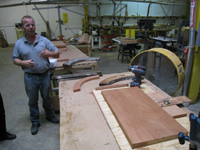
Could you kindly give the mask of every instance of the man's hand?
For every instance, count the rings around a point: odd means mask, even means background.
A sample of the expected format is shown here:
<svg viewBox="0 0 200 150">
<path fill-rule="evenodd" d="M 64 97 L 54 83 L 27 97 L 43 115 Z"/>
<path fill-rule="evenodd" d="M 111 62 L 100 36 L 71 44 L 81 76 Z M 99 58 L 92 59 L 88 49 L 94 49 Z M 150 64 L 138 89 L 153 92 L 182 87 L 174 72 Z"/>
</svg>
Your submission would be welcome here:
<svg viewBox="0 0 200 150">
<path fill-rule="evenodd" d="M 33 58 L 32 60 L 28 60 L 24 61 L 25 65 L 27 68 L 31 68 L 35 67 L 35 63 L 33 62 Z"/>
<path fill-rule="evenodd" d="M 49 57 L 51 52 L 45 48 L 42 48 L 45 50 L 40 53 L 40 57 L 44 58 L 48 58 Z"/>
<path fill-rule="evenodd" d="M 20 66 L 24 66 L 28 68 L 31 68 L 35 67 L 35 62 L 34 64 L 33 59 L 29 60 L 25 60 L 15 59 L 14 62 L 14 64 Z"/>
<path fill-rule="evenodd" d="M 52 52 L 45 48 L 42 48 L 45 50 L 41 52 L 39 56 L 43 58 L 53 57 L 54 58 L 59 58 L 59 52 L 57 51 Z"/>
</svg>

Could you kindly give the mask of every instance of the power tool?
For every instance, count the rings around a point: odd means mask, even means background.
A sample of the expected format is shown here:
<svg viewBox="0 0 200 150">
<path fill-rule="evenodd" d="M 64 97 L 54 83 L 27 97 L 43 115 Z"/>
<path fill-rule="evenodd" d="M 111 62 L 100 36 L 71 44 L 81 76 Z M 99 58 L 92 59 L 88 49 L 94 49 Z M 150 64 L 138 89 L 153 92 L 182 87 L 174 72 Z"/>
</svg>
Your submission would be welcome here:
<svg viewBox="0 0 200 150">
<path fill-rule="evenodd" d="M 141 79 L 143 79 L 142 76 L 144 76 L 146 72 L 144 71 L 146 71 L 146 67 L 139 65 L 129 65 L 131 66 L 127 66 L 127 68 L 128 70 L 133 72 L 135 74 L 135 78 L 131 79 L 134 81 L 130 83 L 130 87 L 135 87 L 136 86 L 140 87 L 141 83 Z"/>
<path fill-rule="evenodd" d="M 180 132 L 178 135 L 179 142 L 181 145 L 185 144 L 185 140 L 190 142 L 190 150 L 197 150 L 197 147 L 199 150 L 200 146 L 200 111 L 198 117 L 196 116 L 192 113 L 191 112 L 189 117 L 190 123 L 190 136 L 185 136 L 183 132 Z"/>
</svg>

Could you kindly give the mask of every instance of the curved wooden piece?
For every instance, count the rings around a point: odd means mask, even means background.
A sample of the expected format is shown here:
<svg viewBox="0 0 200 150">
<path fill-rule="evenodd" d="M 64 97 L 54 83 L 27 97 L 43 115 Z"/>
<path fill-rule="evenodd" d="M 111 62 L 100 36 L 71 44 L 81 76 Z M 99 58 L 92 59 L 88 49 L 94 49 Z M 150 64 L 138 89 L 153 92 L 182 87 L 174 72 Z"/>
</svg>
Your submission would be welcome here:
<svg viewBox="0 0 200 150">
<path fill-rule="evenodd" d="M 100 57 L 84 57 L 86 58 L 82 58 L 74 59 L 70 60 L 64 63 L 63 66 L 71 66 L 76 63 L 84 61 L 96 61 L 100 60 Z"/>
<path fill-rule="evenodd" d="M 124 75 L 115 76 L 108 78 L 104 80 L 99 83 L 99 86 L 109 85 L 119 81 L 126 80 L 128 80 L 134 78 L 135 77 L 134 73 L 133 75 L 128 75 L 124 74 Z"/>
<path fill-rule="evenodd" d="M 92 76 L 81 79 L 74 84 L 73 89 L 74 92 L 80 91 L 80 89 L 82 85 L 83 84 L 88 81 L 96 79 L 100 79 L 99 78 L 98 74 L 97 76 Z"/>
</svg>

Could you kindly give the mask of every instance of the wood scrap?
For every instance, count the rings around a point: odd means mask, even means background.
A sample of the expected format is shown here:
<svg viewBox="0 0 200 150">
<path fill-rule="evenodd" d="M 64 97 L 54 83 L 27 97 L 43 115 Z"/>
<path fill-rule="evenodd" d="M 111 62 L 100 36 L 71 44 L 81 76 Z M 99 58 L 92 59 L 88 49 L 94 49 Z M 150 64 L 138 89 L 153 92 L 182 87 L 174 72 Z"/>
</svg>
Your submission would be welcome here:
<svg viewBox="0 0 200 150">
<path fill-rule="evenodd" d="M 92 36 L 90 36 L 86 33 L 83 33 L 79 38 L 78 42 L 76 43 L 79 44 L 89 44 L 91 42 Z"/>
<path fill-rule="evenodd" d="M 67 59 L 65 55 L 64 56 L 62 52 L 59 56 L 60 57 L 55 59 L 57 59 L 57 62 L 64 62 L 69 61 L 68 57 Z M 54 59 L 56 58 L 50 57 L 48 58 L 50 59 Z"/>
<path fill-rule="evenodd" d="M 186 112 L 180 108 L 176 105 L 172 105 L 172 106 L 163 107 L 163 111 L 164 110 L 174 118 L 178 118 L 182 117 L 187 116 L 187 112 Z"/>
<path fill-rule="evenodd" d="M 65 61 L 65 62 L 70 60 L 66 58 L 61 59 L 63 58 L 61 58 L 59 59 L 58 57 L 57 62 L 61 62 Z"/>
<path fill-rule="evenodd" d="M 67 51 L 67 50 L 66 46 L 65 48 L 58 48 L 59 51 L 63 52 Z"/>
<path fill-rule="evenodd" d="M 86 57 L 82 58 L 74 59 L 68 61 L 63 64 L 63 66 L 70 66 L 70 68 L 73 64 L 84 61 L 96 61 L 100 60 L 100 57 Z"/>
<path fill-rule="evenodd" d="M 164 98 L 160 100 L 156 100 L 156 103 L 162 107 L 173 105 L 183 104 L 184 103 L 189 103 L 193 101 L 191 100 L 185 96 L 176 96 L 178 97 Z M 165 101 L 169 101 L 169 104 L 165 104 L 164 100 Z"/>
<path fill-rule="evenodd" d="M 66 44 L 62 41 L 51 41 L 55 47 L 56 46 L 58 48 L 66 48 Z"/>
<path fill-rule="evenodd" d="M 73 87 L 73 91 L 75 92 L 80 91 L 81 87 L 85 82 L 96 79 L 99 79 L 99 77 L 97 74 L 96 76 L 92 76 L 81 79 L 76 82 Z"/>
<path fill-rule="evenodd" d="M 110 77 L 106 79 L 105 79 L 99 83 L 99 86 L 103 86 L 112 84 L 119 81 L 132 79 L 133 78 L 136 76 L 133 74 L 129 75 L 131 74 L 124 74 L 122 75 L 121 75 Z"/>
<path fill-rule="evenodd" d="M 159 92 L 148 92 L 150 93 L 146 93 L 149 97 L 155 101 L 158 100 L 167 98 Z"/>
<path fill-rule="evenodd" d="M 164 141 L 172 139 L 176 139 L 179 132 L 184 132 L 187 136 L 188 131 L 184 128 L 177 122 L 168 114 L 162 108 L 155 104 L 155 102 L 146 95 L 142 90 L 137 87 L 128 88 L 111 90 L 102 91 L 102 94 L 110 107 L 113 113 L 117 119 L 119 124 L 120 125 L 132 148 L 135 148 Z"/>
</svg>

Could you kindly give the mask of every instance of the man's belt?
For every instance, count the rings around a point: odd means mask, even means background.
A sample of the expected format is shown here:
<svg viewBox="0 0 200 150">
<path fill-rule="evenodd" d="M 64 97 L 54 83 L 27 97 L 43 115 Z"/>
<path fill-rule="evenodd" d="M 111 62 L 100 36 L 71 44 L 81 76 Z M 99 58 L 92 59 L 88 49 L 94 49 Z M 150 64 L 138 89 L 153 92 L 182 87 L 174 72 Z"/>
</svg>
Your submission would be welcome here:
<svg viewBox="0 0 200 150">
<path fill-rule="evenodd" d="M 48 70 L 43 73 L 33 73 L 25 72 L 30 75 L 35 75 L 40 76 L 45 74 L 48 73 L 49 70 Z"/>
</svg>

